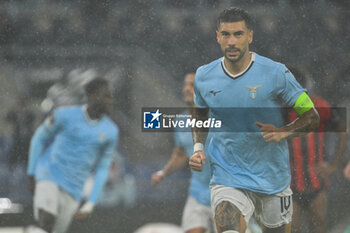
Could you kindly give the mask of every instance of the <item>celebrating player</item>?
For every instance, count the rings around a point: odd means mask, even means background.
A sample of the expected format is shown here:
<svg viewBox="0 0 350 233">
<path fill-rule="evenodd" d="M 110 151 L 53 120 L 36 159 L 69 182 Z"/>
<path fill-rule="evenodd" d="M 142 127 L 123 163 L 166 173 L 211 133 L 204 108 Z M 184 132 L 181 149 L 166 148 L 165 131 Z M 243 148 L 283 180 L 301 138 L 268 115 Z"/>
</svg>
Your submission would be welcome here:
<svg viewBox="0 0 350 233">
<path fill-rule="evenodd" d="M 55 110 L 36 131 L 31 141 L 29 164 L 27 173 L 30 177 L 30 187 L 35 188 L 34 199 L 34 214 L 38 225 L 33 232 L 66 233 L 75 213 L 77 218 L 85 218 L 91 213 L 108 176 L 109 167 L 115 154 L 118 136 L 118 126 L 106 115 L 110 113 L 113 101 L 108 82 L 102 78 L 95 78 L 86 85 L 85 89 L 88 99 L 87 105 L 62 107 Z M 79 209 L 84 183 L 92 172 L 94 172 L 95 182 L 89 199 Z"/>
<path fill-rule="evenodd" d="M 291 177 L 290 173 L 288 148 L 286 138 L 295 136 L 309 132 L 319 125 L 319 117 L 309 97 L 290 72 L 284 65 L 249 51 L 249 46 L 253 39 L 253 34 L 251 18 L 247 12 L 238 8 L 230 8 L 223 11 L 218 18 L 217 33 L 217 40 L 225 56 L 199 68 L 196 73 L 194 88 L 196 109 L 193 114 L 196 119 L 207 119 L 209 111 L 211 117 L 222 120 L 223 132 L 216 132 L 213 136 L 208 149 L 210 156 L 213 175 L 211 181 L 211 204 L 214 214 L 218 233 L 232 233 L 245 232 L 247 223 L 253 214 L 264 226 L 264 232 L 290 232 L 290 225 L 292 217 L 292 192 L 289 186 Z M 193 128 L 194 155 L 190 159 L 189 163 L 192 169 L 200 171 L 206 163 L 206 157 L 203 149 L 205 140 L 201 128 Z M 281 107 L 283 102 L 295 109 L 299 117 L 288 125 L 283 125 Z"/>
</svg>

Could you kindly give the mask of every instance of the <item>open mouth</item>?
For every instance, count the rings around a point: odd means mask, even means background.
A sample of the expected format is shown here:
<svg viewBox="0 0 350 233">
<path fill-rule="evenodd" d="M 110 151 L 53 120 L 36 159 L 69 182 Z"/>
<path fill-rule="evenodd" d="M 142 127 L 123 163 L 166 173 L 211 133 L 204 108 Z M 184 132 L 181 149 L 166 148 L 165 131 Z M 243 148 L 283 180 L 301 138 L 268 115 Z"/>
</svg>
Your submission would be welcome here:
<svg viewBox="0 0 350 233">
<path fill-rule="evenodd" d="M 240 51 L 235 49 L 236 50 L 226 50 L 227 55 L 230 56 L 235 56 L 239 55 Z"/>
</svg>

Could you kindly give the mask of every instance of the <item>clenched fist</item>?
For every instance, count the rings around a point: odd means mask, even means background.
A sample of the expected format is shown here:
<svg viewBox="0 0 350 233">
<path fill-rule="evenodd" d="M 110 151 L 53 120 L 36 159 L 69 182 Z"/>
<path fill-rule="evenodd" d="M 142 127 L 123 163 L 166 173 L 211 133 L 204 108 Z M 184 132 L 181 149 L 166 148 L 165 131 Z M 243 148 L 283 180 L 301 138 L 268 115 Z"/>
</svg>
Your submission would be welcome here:
<svg viewBox="0 0 350 233">
<path fill-rule="evenodd" d="M 205 164 L 206 159 L 205 155 L 203 151 L 197 151 L 190 157 L 189 161 L 189 165 L 191 168 L 192 169 L 196 171 L 202 171 L 203 167 L 203 164 Z"/>
</svg>

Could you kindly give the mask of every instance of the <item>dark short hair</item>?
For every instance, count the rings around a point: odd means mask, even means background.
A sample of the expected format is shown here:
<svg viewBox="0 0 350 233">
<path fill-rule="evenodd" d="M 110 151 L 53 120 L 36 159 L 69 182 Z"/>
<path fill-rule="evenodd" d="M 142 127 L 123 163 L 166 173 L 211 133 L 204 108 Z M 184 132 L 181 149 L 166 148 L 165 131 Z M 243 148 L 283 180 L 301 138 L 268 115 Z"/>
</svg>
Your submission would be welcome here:
<svg viewBox="0 0 350 233">
<path fill-rule="evenodd" d="M 85 85 L 85 91 L 86 95 L 90 95 L 93 94 L 102 87 L 108 85 L 108 81 L 105 79 L 101 77 L 97 77 L 93 79 Z"/>
<path fill-rule="evenodd" d="M 231 8 L 226 9 L 220 13 L 220 14 L 217 20 L 217 29 L 219 29 L 221 23 L 226 22 L 234 22 L 245 21 L 246 26 L 248 29 L 252 29 L 252 19 L 248 12 L 240 8 L 235 7 L 231 7 Z"/>
</svg>

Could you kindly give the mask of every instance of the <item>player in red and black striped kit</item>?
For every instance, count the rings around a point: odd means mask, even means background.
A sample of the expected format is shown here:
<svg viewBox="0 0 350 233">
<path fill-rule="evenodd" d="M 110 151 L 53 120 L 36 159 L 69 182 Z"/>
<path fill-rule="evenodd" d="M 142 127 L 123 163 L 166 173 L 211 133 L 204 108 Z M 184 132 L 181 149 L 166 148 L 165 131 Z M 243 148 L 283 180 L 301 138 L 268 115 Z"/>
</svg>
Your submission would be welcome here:
<svg viewBox="0 0 350 233">
<path fill-rule="evenodd" d="M 305 232 L 305 229 L 301 229 L 301 212 L 305 210 L 309 218 L 309 231 L 315 233 L 326 233 L 327 198 L 327 194 L 326 189 L 328 185 L 328 176 L 336 170 L 338 163 L 345 149 L 346 139 L 342 133 L 339 133 L 338 141 L 335 155 L 330 163 L 325 162 L 325 146 L 327 146 L 325 139 L 325 132 L 327 127 L 341 127 L 336 118 L 336 113 L 331 108 L 327 101 L 318 96 L 310 96 L 313 103 L 320 116 L 320 124 L 318 130 L 301 137 L 296 137 L 289 140 L 290 158 L 291 173 L 292 175 L 291 187 L 293 191 L 293 218 L 292 233 L 298 233 Z M 300 84 L 305 87 L 306 81 L 302 73 L 295 69 L 290 69 Z M 298 117 L 296 112 L 293 110 L 288 113 L 289 123 Z"/>
</svg>

